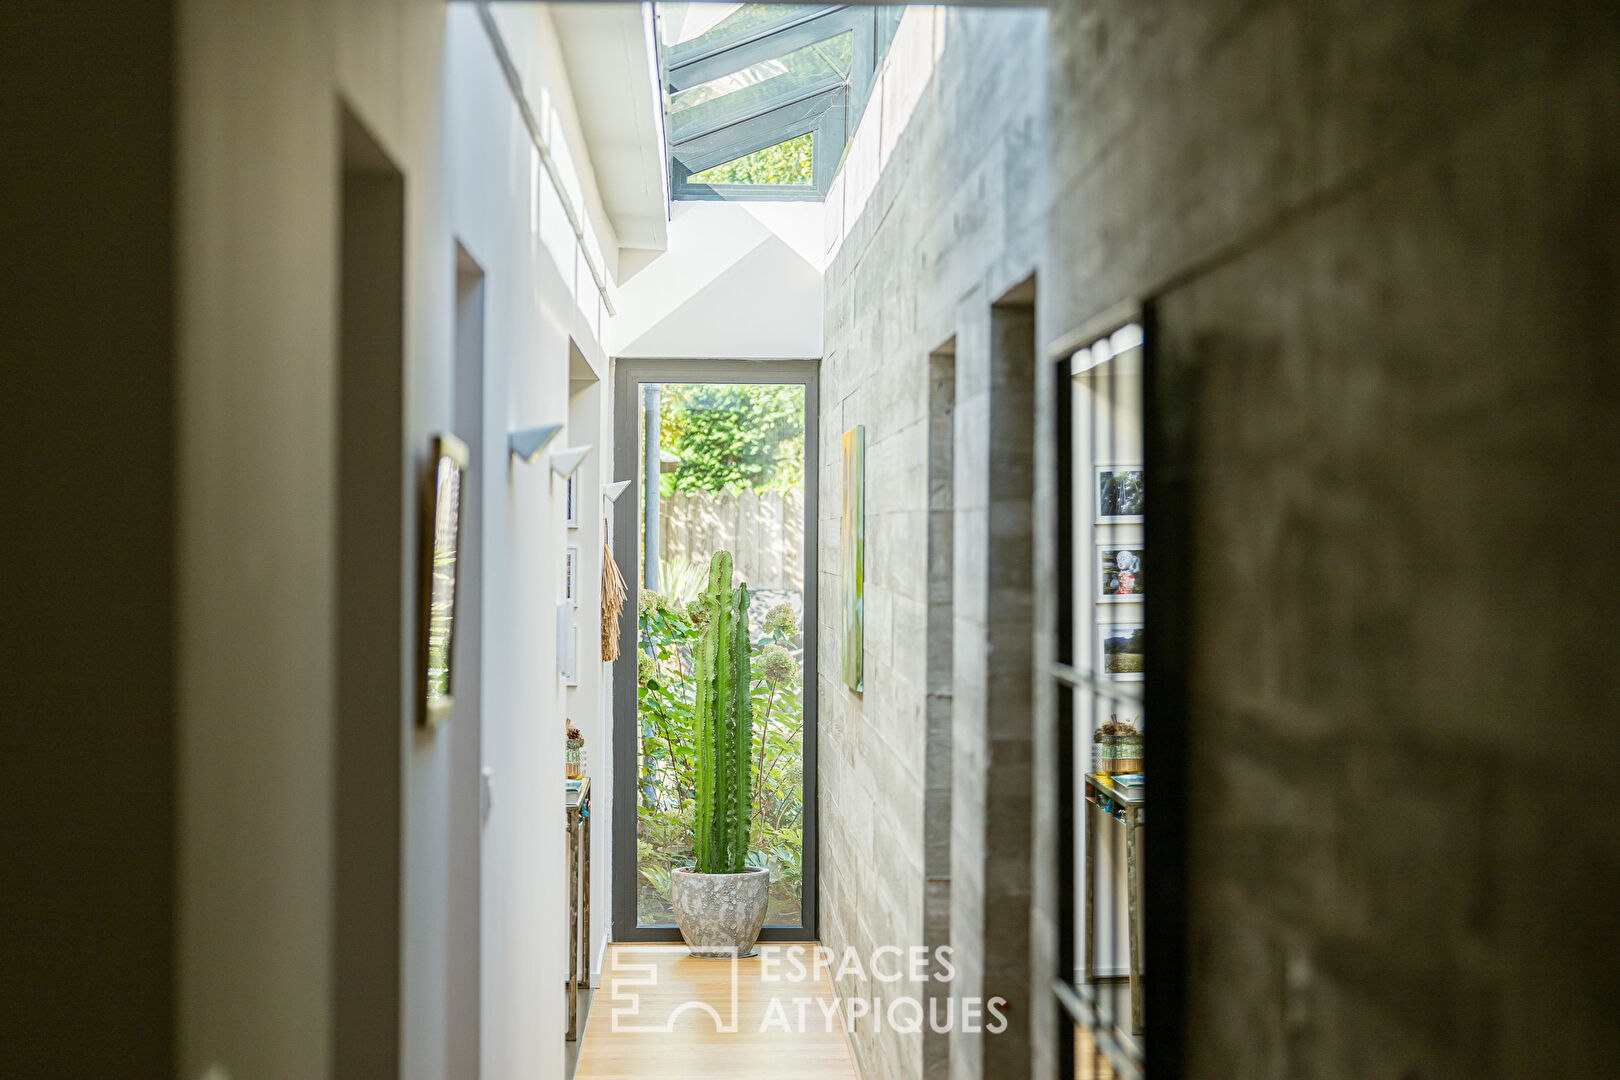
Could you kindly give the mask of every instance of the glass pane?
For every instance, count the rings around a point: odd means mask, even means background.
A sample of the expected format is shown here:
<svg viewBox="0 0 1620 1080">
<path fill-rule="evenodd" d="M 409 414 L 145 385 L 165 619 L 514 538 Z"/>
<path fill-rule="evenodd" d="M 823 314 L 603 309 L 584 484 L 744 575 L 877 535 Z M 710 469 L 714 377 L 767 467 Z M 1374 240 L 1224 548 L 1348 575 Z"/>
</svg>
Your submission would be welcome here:
<svg viewBox="0 0 1620 1080">
<path fill-rule="evenodd" d="M 641 434 L 641 506 L 657 513 L 643 513 L 639 626 L 638 715 L 640 731 L 637 870 L 638 926 L 671 926 L 670 881 L 674 868 L 692 865 L 698 759 L 694 727 L 696 627 L 692 619 L 715 552 L 732 553 L 734 584 L 747 583 L 753 737 L 749 766 L 749 862 L 772 872 L 766 925 L 802 927 L 804 670 L 804 577 L 805 391 L 803 385 L 667 384 L 644 388 Z M 657 432 L 659 467 L 650 490 L 645 465 L 649 428 Z"/>
<path fill-rule="evenodd" d="M 1144 545 L 1145 501 L 1141 327 L 1134 322 L 1074 353 L 1068 365 L 1071 423 L 1069 447 L 1072 519 L 1069 523 L 1075 577 L 1068 583 L 1074 645 L 1073 666 L 1091 682 L 1072 691 L 1075 809 L 1076 983 L 1095 996 L 1099 1024 L 1128 1055 L 1138 1052 L 1143 1024 L 1141 988 L 1147 964 L 1141 926 L 1151 899 L 1142 894 L 1142 871 L 1147 859 L 1145 730 L 1143 687 L 1152 659 L 1144 652 L 1150 559 Z M 1102 1057 L 1092 1053 L 1088 1075 L 1111 1076 Z"/>
<path fill-rule="evenodd" d="M 761 113 L 785 103 L 810 88 L 847 79 L 853 60 L 853 34 L 848 31 L 673 94 L 670 100 L 671 141 L 679 142 L 701 131 Z"/>
<path fill-rule="evenodd" d="M 702 184 L 807 185 L 813 181 L 813 137 L 810 132 L 796 138 L 713 167 L 690 177 L 690 182 Z"/>
<path fill-rule="evenodd" d="M 783 18 L 803 13 L 807 8 L 799 4 L 744 4 L 699 2 L 695 3 L 658 3 L 660 39 L 672 60 L 704 52 L 720 44 Z"/>
</svg>

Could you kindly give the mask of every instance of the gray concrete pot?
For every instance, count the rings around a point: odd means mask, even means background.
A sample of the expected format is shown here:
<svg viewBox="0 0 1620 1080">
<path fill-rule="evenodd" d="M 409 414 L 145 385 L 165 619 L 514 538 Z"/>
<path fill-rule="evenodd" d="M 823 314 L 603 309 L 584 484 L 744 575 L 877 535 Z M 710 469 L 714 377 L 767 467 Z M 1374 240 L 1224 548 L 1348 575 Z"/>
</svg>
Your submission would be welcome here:
<svg viewBox="0 0 1620 1080">
<path fill-rule="evenodd" d="M 707 958 L 728 958 L 754 955 L 756 941 L 764 921 L 768 902 L 769 870 L 753 866 L 738 874 L 704 874 L 682 867 L 672 873 L 672 900 L 676 921 L 692 955 Z"/>
</svg>

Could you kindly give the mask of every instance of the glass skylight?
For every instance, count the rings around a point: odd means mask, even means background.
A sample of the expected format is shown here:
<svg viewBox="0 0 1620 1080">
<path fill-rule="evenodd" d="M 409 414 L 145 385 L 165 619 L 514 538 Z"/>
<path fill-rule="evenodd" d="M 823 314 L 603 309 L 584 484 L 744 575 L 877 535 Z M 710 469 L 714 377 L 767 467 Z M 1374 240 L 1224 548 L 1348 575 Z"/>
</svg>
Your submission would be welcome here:
<svg viewBox="0 0 1620 1080">
<path fill-rule="evenodd" d="M 751 4 L 698 2 L 659 4 L 661 43 L 676 58 L 706 52 L 725 41 L 736 38 L 776 20 L 805 13 L 806 7 L 801 4 Z"/>
<path fill-rule="evenodd" d="M 870 94 L 874 69 L 898 25 L 901 7 L 851 5 L 662 3 L 656 5 L 672 198 L 813 199 L 823 196 L 832 181 L 855 121 Z"/>
<path fill-rule="evenodd" d="M 677 141 L 790 103 L 816 91 L 845 86 L 850 70 L 853 51 L 853 33 L 846 32 L 670 95 L 669 107 L 670 139 Z"/>
</svg>

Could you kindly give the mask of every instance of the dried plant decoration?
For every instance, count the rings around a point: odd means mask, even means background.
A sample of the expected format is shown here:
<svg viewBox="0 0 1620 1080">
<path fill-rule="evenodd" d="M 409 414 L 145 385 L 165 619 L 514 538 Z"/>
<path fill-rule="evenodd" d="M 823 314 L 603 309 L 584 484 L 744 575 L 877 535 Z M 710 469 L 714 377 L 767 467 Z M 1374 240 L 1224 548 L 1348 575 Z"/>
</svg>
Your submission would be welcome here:
<svg viewBox="0 0 1620 1080">
<path fill-rule="evenodd" d="M 610 548 L 604 543 L 603 561 L 601 647 L 603 661 L 616 661 L 620 656 L 619 633 L 620 616 L 628 595 L 625 581 L 614 559 Z"/>
</svg>

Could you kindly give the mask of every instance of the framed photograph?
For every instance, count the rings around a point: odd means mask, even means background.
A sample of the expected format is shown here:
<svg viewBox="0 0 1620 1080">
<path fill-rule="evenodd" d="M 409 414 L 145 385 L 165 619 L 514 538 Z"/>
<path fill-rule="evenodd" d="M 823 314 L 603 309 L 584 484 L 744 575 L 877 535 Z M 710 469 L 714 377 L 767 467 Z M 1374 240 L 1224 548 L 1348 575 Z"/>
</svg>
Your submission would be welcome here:
<svg viewBox="0 0 1620 1080">
<path fill-rule="evenodd" d="M 1119 524 L 1142 523 L 1144 519 L 1144 499 L 1143 468 L 1139 465 L 1097 465 L 1095 471 L 1095 486 L 1096 524 Z"/>
<path fill-rule="evenodd" d="M 1118 603 L 1141 602 L 1144 596 L 1145 584 L 1143 573 L 1143 550 L 1141 546 L 1098 545 L 1096 549 L 1097 583 L 1097 600 L 1102 603 Z"/>
<path fill-rule="evenodd" d="M 1098 656 L 1098 677 L 1104 679 L 1118 681 L 1139 681 L 1144 678 L 1145 662 L 1142 623 L 1129 624 L 1105 624 L 1097 626 Z"/>
<path fill-rule="evenodd" d="M 565 597 L 576 609 L 580 603 L 579 584 L 580 550 L 577 546 L 571 546 L 566 549 L 566 572 Z"/>
<path fill-rule="evenodd" d="M 565 497 L 566 521 L 569 528 L 578 528 L 580 524 L 580 504 L 581 482 L 579 474 L 576 472 L 567 476 Z"/>
<path fill-rule="evenodd" d="M 450 717 L 455 683 L 453 667 L 460 538 L 464 482 L 470 459 L 467 446 L 451 435 L 439 435 L 433 441 L 429 468 L 423 487 L 421 554 L 421 629 L 419 640 L 421 723 L 432 725 Z"/>
</svg>

